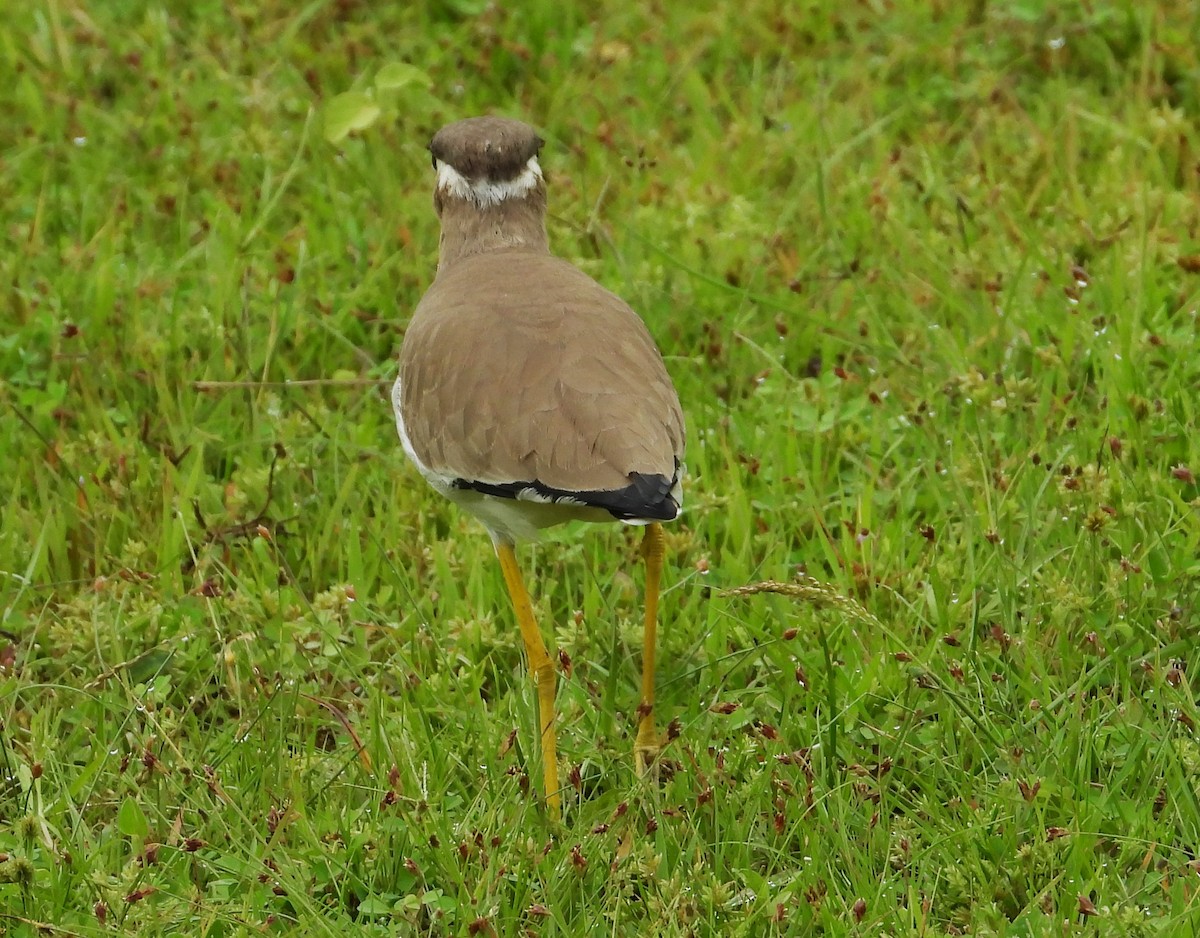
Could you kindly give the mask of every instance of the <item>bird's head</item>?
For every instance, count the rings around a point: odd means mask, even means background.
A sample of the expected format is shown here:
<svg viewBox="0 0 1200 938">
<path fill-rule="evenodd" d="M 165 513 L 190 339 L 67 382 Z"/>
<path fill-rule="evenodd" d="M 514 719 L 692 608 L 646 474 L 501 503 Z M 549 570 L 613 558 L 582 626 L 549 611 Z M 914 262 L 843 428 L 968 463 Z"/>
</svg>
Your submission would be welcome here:
<svg viewBox="0 0 1200 938">
<path fill-rule="evenodd" d="M 465 119 L 445 126 L 435 134 L 428 146 L 437 176 L 435 203 L 440 215 L 451 200 L 466 203 L 477 209 L 486 209 L 504 204 L 545 198 L 545 184 L 537 156 L 544 142 L 529 125 L 519 121 L 496 117 L 485 116 Z"/>
</svg>

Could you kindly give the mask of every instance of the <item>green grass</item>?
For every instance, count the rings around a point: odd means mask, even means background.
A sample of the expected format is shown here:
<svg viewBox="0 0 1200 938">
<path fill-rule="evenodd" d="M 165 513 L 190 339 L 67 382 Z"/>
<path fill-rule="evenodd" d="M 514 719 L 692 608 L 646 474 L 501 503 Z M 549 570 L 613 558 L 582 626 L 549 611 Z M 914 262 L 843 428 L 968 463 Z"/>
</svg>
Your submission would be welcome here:
<svg viewBox="0 0 1200 938">
<path fill-rule="evenodd" d="M 1 30 L 0 485 L 0 935 L 41 935 L 1182 935 L 1199 928 L 1200 756 L 1193 677 L 1200 607 L 1200 131 L 1200 12 L 1187 2 L 724 4 L 708 13 L 682 4 L 292 3 L 94 4 L 52 0 L 18 5 Z M 657 790 L 634 777 L 631 752 L 640 640 L 636 532 L 616 526 L 578 530 L 521 553 L 544 630 L 574 664 L 560 688 L 562 775 L 578 771 L 560 828 L 539 809 L 532 692 L 489 539 L 427 488 L 400 453 L 385 390 L 408 315 L 432 276 L 437 238 L 425 141 L 443 122 L 484 111 L 528 118 L 544 131 L 555 249 L 631 300 L 659 339 L 688 415 L 687 514 L 672 528 L 660 650 L 659 714 L 680 724 Z M 333 146 L 322 132 L 325 108 L 393 62 L 412 62 L 432 80 L 390 92 L 372 125 Z M 764 579 L 809 584 L 802 597 L 723 592 Z"/>
</svg>

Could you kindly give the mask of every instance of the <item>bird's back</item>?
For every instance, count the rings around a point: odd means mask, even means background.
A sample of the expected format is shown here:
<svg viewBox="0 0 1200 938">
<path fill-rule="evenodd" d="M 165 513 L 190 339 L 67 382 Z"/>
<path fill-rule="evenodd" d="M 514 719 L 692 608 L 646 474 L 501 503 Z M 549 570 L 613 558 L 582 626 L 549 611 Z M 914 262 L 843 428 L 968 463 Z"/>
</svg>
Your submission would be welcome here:
<svg viewBox="0 0 1200 938">
<path fill-rule="evenodd" d="M 570 264 L 549 254 L 514 249 L 487 252 L 462 259 L 442 270 L 417 308 L 405 336 L 400 362 L 400 409 L 418 460 L 429 471 L 445 477 L 495 485 L 535 481 L 548 488 L 568 492 L 626 489 L 634 475 L 667 480 L 667 489 L 677 481 L 684 450 L 684 429 L 680 404 L 657 347 L 641 319 L 628 305 Z"/>
</svg>

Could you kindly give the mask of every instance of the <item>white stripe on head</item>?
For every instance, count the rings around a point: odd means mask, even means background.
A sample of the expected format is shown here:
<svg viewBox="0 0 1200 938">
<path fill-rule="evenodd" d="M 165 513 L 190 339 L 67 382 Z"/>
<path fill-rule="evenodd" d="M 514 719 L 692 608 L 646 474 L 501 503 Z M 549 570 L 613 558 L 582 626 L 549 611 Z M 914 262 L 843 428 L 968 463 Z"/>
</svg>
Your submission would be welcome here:
<svg viewBox="0 0 1200 938">
<path fill-rule="evenodd" d="M 448 163 L 437 159 L 437 188 L 454 197 L 471 201 L 480 208 L 493 206 L 511 198 L 521 198 L 536 187 L 543 178 L 536 156 L 532 156 L 518 175 L 510 180 L 494 181 L 483 179 L 476 181 L 469 180 Z"/>
</svg>

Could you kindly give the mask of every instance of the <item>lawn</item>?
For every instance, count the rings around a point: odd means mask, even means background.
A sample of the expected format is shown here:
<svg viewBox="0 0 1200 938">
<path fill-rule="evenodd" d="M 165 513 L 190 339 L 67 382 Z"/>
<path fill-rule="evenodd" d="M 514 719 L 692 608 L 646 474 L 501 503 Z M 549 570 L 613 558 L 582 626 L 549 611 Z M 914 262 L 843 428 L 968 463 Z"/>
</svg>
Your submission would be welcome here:
<svg viewBox="0 0 1200 938">
<path fill-rule="evenodd" d="M 33 0 L 8 11 L 0 31 L 0 485 L 0 934 L 12 936 L 484 935 L 1183 935 L 1200 928 L 1200 713 L 1191 688 L 1200 621 L 1200 7 L 1184 0 L 716 4 L 334 0 L 164 4 Z M 387 394 L 408 315 L 433 276 L 438 238 L 426 141 L 442 123 L 481 112 L 524 118 L 543 132 L 554 248 L 633 304 L 658 339 L 688 416 L 685 516 L 669 528 L 658 676 L 660 719 L 674 724 L 655 785 L 636 776 L 631 755 L 641 657 L 639 532 L 622 526 L 572 527 L 520 552 L 543 629 L 565 664 L 559 689 L 563 823 L 552 824 L 541 805 L 533 695 L 499 568 L 484 530 L 428 488 L 400 451 Z"/>
</svg>

